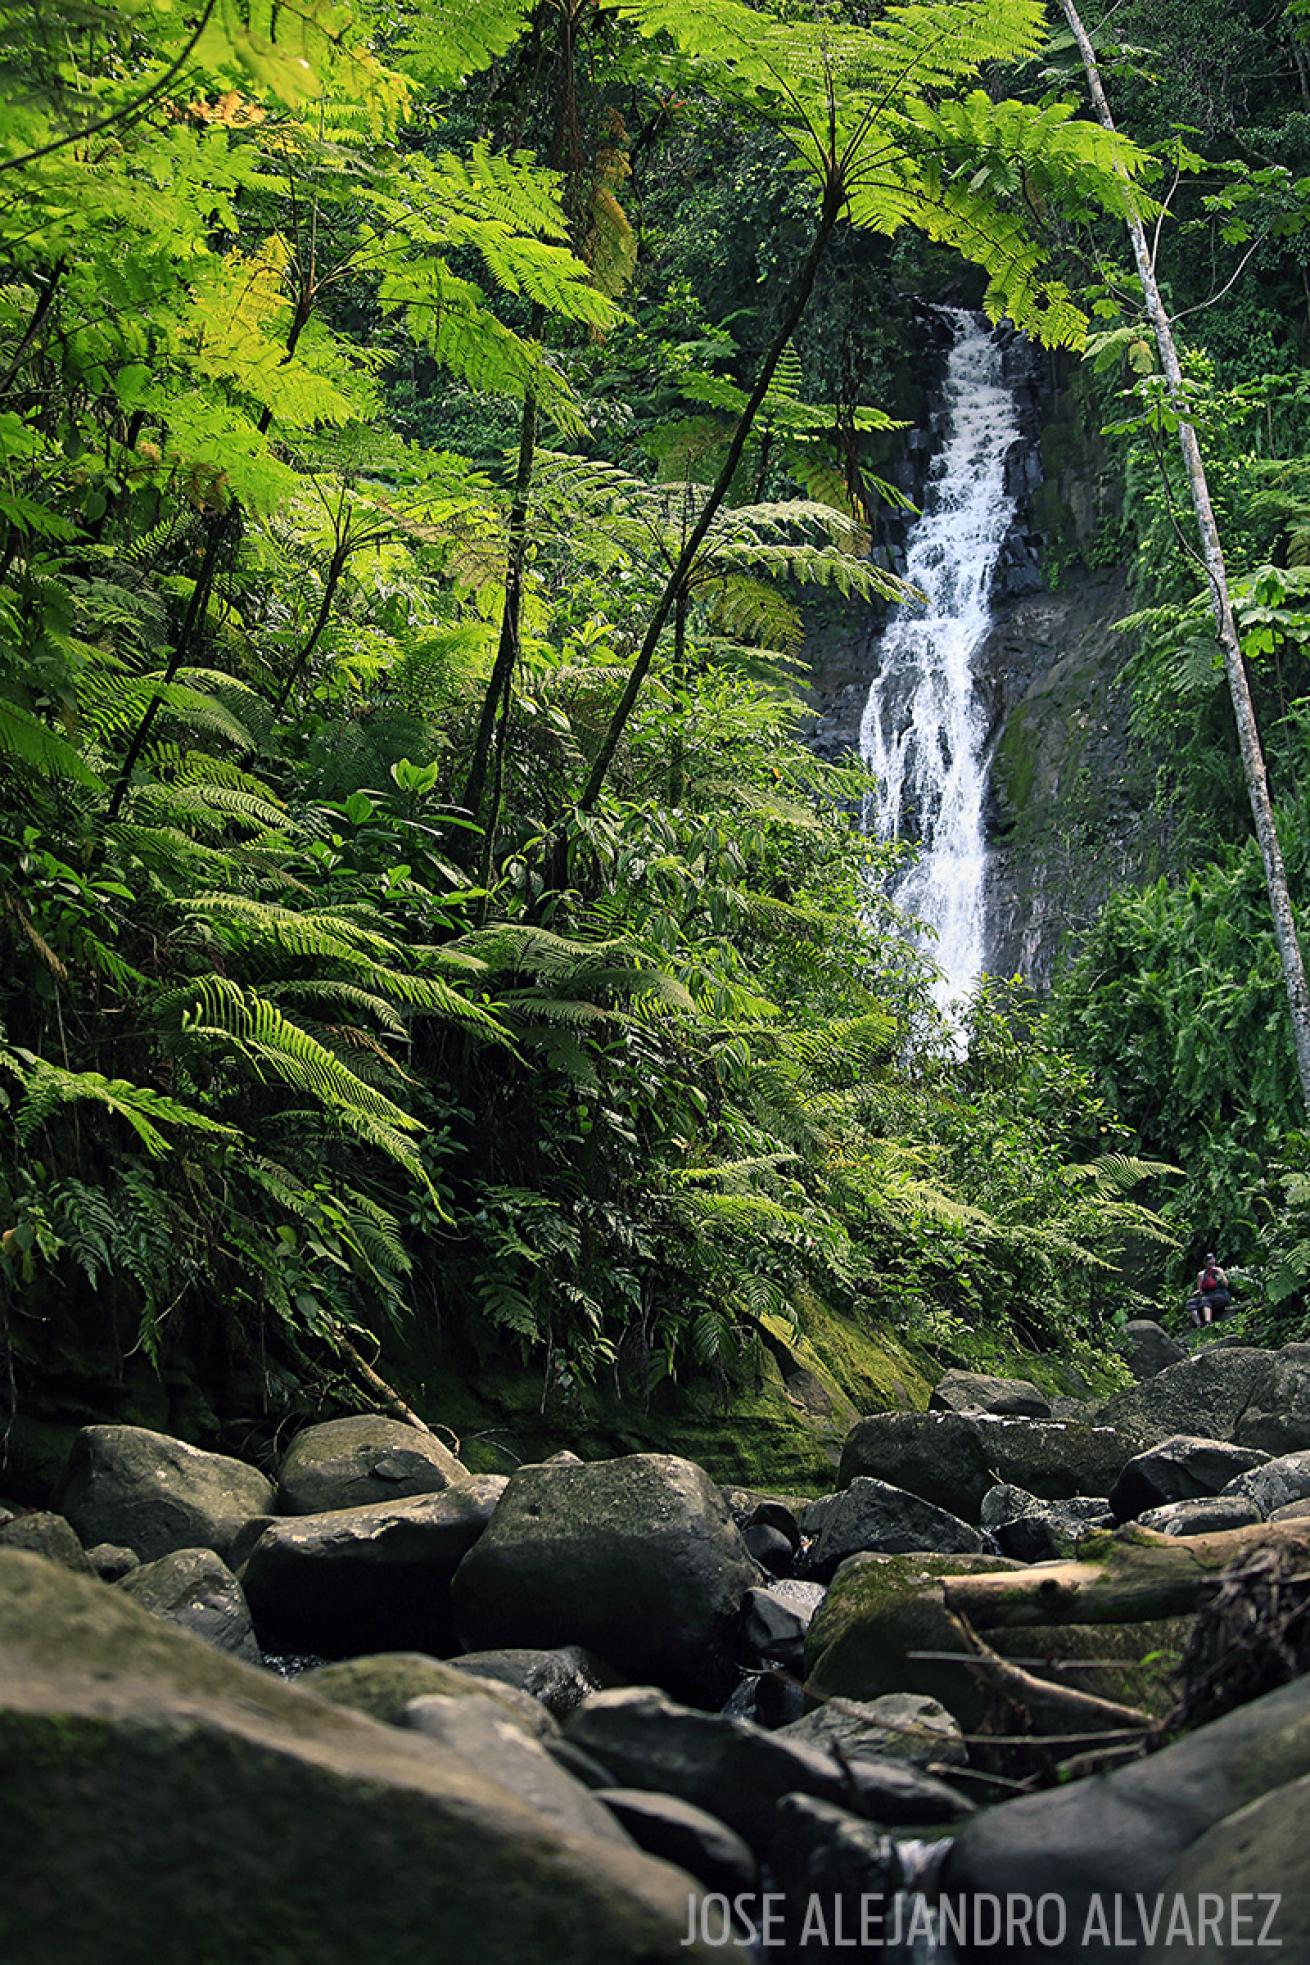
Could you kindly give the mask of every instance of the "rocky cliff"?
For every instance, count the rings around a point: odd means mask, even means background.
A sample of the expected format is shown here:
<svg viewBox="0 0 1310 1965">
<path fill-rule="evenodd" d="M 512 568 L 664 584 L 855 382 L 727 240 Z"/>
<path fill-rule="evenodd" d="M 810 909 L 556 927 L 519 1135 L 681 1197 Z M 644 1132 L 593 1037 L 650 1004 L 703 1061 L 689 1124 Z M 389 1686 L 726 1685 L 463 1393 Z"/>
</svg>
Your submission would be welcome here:
<svg viewBox="0 0 1310 1965">
<path fill-rule="evenodd" d="M 976 663 L 980 687 L 989 710 L 987 830 L 990 849 L 987 970 L 1045 984 L 1111 889 L 1156 871 L 1166 842 L 1152 807 L 1154 763 L 1130 742 L 1124 666 L 1132 649 L 1115 625 L 1133 606 L 1120 555 L 1119 488 L 1076 365 L 1034 350 L 1022 337 L 1006 335 L 1006 372 L 1018 403 L 1024 436 L 1010 459 L 1008 488 L 1018 508 L 997 575 L 994 623 Z M 815 714 L 810 735 L 816 749 L 831 757 L 858 748 L 861 716 L 876 670 L 883 615 L 867 613 L 815 622 L 810 638 Z M 943 428 L 940 378 L 945 345 L 938 325 L 926 315 L 920 355 L 926 422 L 910 435 L 896 472 L 903 489 L 918 502 Z M 907 520 L 894 516 L 881 523 L 874 551 L 894 569 L 903 565 Z"/>
</svg>

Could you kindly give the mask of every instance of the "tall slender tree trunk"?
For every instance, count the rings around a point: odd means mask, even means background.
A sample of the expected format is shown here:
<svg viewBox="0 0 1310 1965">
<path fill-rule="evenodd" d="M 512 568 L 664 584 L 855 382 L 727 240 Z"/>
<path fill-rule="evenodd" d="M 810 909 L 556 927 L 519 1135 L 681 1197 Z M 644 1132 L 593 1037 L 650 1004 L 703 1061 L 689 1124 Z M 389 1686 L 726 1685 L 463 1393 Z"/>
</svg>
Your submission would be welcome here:
<svg viewBox="0 0 1310 1965">
<path fill-rule="evenodd" d="M 1142 219 L 1130 213 L 1128 224 L 1134 256 L 1178 427 L 1179 442 L 1185 466 L 1233 708 L 1242 765 L 1263 862 L 1275 936 L 1282 965 L 1303 1100 L 1310 1114 L 1310 992 L 1277 830 L 1258 724 L 1235 619 L 1223 550 L 1198 437 L 1188 413 L 1185 384 L 1171 323 L 1160 292 L 1151 250 Z M 1113 133 L 1115 126 L 1092 43 L 1073 0 L 1060 1 L 1081 56 L 1093 106 L 1102 125 Z"/>
<path fill-rule="evenodd" d="M 484 800 L 489 767 L 503 704 L 518 661 L 521 638 L 522 605 L 528 542 L 528 522 L 538 425 L 538 409 L 535 391 L 529 387 L 523 402 L 517 465 L 508 523 L 505 589 L 497 651 L 484 696 L 473 755 L 459 802 L 476 820 Z M 536 308 L 530 332 L 534 338 L 540 334 L 543 314 Z"/>
<path fill-rule="evenodd" d="M 819 221 L 809 254 L 799 272 L 785 316 L 764 359 L 717 478 L 671 572 L 648 625 L 647 631 L 578 803 L 580 812 L 590 812 L 600 796 L 611 764 L 651 666 L 666 625 L 712 523 L 727 496 L 774 373 L 804 314 L 829 240 L 836 225 L 842 202 L 840 188 L 832 185 L 825 192 Z"/>
</svg>

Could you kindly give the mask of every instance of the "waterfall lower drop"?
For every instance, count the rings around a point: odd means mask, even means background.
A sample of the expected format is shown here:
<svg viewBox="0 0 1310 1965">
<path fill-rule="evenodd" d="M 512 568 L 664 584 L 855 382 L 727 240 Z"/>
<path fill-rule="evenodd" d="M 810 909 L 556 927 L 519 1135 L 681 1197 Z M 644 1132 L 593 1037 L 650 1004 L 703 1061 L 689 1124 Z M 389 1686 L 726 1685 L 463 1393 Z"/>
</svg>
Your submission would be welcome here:
<svg viewBox="0 0 1310 1965">
<path fill-rule="evenodd" d="M 924 507 L 910 534 L 905 577 L 926 596 L 926 604 L 899 608 L 880 640 L 878 673 L 870 690 L 861 727 L 861 756 L 880 782 L 866 810 L 866 826 L 883 839 L 912 838 L 919 842 L 918 861 L 894 883 L 891 898 L 933 932 L 927 948 L 942 972 L 935 995 L 946 1011 L 962 1003 L 983 972 L 986 850 L 983 820 L 987 720 L 972 666 L 991 624 L 990 594 L 995 570 L 1016 509 L 1006 490 L 1006 459 L 1021 432 L 1016 402 L 1004 379 L 1002 350 L 982 318 L 964 310 L 942 309 L 954 333 L 945 375 L 946 424 L 943 444 L 932 466 Z"/>
</svg>

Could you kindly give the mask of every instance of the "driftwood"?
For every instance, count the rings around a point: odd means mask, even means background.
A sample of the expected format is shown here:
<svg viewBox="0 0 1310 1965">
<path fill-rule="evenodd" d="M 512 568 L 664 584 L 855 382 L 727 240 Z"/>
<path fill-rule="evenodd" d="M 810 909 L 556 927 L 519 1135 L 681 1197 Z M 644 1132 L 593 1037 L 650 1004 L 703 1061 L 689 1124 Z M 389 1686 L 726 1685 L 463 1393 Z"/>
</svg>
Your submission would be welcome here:
<svg viewBox="0 0 1310 1965">
<path fill-rule="evenodd" d="M 944 1577 L 942 1584 L 945 1607 L 979 1631 L 1065 1624 L 1133 1624 L 1193 1615 L 1198 1611 L 1219 1575 L 1234 1562 L 1249 1557 L 1256 1548 L 1269 1548 L 1310 1560 L 1310 1518 L 1185 1538 L 1168 1537 L 1137 1526 L 1087 1538 L 1075 1560 L 1033 1566 L 1020 1571 Z"/>
<path fill-rule="evenodd" d="M 1063 1728 L 1065 1742 L 1093 1737 L 1107 1732 L 1139 1738 L 1153 1726 L 1151 1716 L 1135 1708 L 1038 1676 L 999 1655 L 964 1617 L 952 1612 L 949 1620 L 970 1650 L 961 1662 L 995 1693 L 1026 1714 L 1036 1729 L 1044 1733 Z"/>
</svg>

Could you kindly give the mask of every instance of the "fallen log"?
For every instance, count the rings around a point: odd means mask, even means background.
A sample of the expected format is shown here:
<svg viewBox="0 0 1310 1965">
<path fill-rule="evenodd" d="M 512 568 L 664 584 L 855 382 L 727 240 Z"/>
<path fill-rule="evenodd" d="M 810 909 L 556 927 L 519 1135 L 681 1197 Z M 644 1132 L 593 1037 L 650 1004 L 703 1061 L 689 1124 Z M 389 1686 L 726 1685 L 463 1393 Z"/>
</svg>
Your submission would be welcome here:
<svg viewBox="0 0 1310 1965">
<path fill-rule="evenodd" d="M 1262 1547 L 1310 1558 L 1310 1519 L 1252 1526 L 1186 1538 L 1167 1536 L 1135 1525 L 1087 1538 L 1074 1560 L 1032 1566 L 1019 1571 L 947 1576 L 941 1580 L 945 1606 L 980 1631 L 1064 1624 L 1132 1624 L 1193 1615 L 1200 1607 L 1207 1590 L 1227 1567 Z"/>
</svg>

